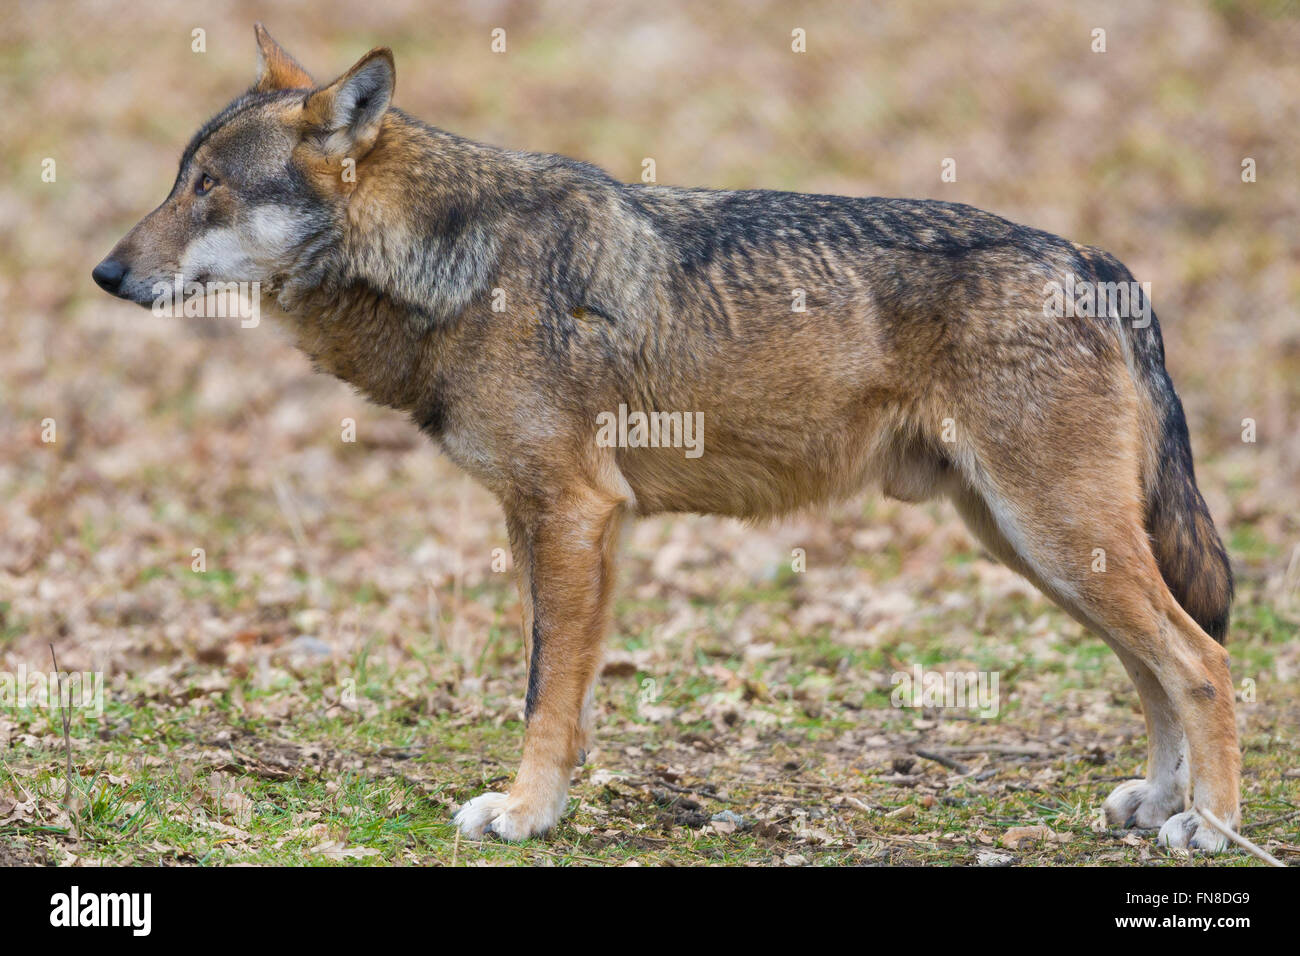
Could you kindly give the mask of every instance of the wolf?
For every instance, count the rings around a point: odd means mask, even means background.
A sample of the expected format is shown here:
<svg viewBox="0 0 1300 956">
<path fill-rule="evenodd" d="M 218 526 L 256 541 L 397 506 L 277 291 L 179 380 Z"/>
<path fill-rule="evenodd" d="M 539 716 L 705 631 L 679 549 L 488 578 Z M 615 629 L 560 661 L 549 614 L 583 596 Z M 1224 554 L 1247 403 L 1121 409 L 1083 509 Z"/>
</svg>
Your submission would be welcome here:
<svg viewBox="0 0 1300 956">
<path fill-rule="evenodd" d="M 424 124 L 392 106 L 396 70 L 390 49 L 373 49 L 335 81 L 322 87 L 258 23 L 256 83 L 202 127 L 184 150 L 172 191 L 93 268 L 93 281 L 113 295 L 148 306 L 156 286 L 203 281 L 249 282 L 315 365 L 404 413 L 501 501 L 521 595 L 527 679 L 522 759 L 511 787 L 467 800 L 453 818 L 464 835 L 519 840 L 546 833 L 564 814 L 572 769 L 584 761 L 593 730 L 593 688 L 608 627 L 620 528 L 632 517 L 679 511 L 760 520 L 872 489 L 907 502 L 947 496 L 983 546 L 1112 647 L 1139 691 L 1149 740 L 1145 778 L 1122 782 L 1103 804 L 1112 824 L 1157 829 L 1161 845 L 1221 851 L 1227 840 L 1202 812 L 1237 827 L 1240 760 L 1225 638 L 1234 586 L 1229 561 L 1195 479 L 1187 422 L 1165 366 L 1160 324 L 1138 290 L 1139 323 L 1108 308 L 1063 317 L 1044 307 L 1051 287 L 1112 284 L 1139 290 L 1130 272 L 1111 255 L 964 205 L 943 202 L 624 184 L 584 161 L 486 146 Z M 689 456 L 671 442 L 596 441 L 600 423 L 621 410 L 701 417 L 702 454 Z"/>
</svg>

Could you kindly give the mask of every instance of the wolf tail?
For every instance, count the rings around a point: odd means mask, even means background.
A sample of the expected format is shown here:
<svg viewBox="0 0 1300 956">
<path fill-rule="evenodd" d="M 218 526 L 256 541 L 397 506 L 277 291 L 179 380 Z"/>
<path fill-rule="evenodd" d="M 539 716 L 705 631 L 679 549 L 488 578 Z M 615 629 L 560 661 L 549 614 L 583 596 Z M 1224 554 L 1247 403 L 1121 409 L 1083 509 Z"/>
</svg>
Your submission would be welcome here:
<svg viewBox="0 0 1300 956">
<path fill-rule="evenodd" d="M 1145 496 L 1145 523 L 1161 575 L 1177 601 L 1204 631 L 1220 643 L 1225 643 L 1234 588 L 1228 556 L 1196 482 L 1189 435 L 1183 408 L 1165 368 L 1163 340 L 1155 314 L 1147 301 L 1138 320 L 1122 319 L 1131 350 L 1133 372 L 1141 393 L 1146 393 L 1146 406 L 1142 411 L 1143 464 L 1141 477 Z M 1098 281 L 1134 283 L 1130 271 L 1108 254 L 1091 257 Z M 1149 319 L 1143 328 L 1134 324 Z M 1140 292 L 1139 307 L 1145 298 Z"/>
</svg>

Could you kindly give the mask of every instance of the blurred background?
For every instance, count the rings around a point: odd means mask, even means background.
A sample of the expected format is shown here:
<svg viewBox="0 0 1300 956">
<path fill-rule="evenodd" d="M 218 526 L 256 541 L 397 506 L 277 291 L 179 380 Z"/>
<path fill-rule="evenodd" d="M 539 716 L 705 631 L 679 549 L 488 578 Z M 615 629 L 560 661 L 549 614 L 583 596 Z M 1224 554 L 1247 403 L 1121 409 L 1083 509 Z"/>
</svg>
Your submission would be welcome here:
<svg viewBox="0 0 1300 956">
<path fill-rule="evenodd" d="M 517 601 L 509 575 L 493 571 L 494 548 L 508 548 L 499 510 L 406 422 L 311 368 L 267 320 L 254 330 L 218 320 L 169 320 L 107 297 L 90 282 L 90 269 L 128 228 L 164 198 L 192 131 L 253 81 L 257 19 L 324 84 L 377 44 L 395 49 L 398 106 L 431 123 L 490 144 L 578 156 L 633 182 L 650 156 L 660 183 L 958 200 L 1113 252 L 1153 289 L 1171 371 L 1188 413 L 1200 482 L 1240 576 L 1233 661 L 1260 685 L 1259 705 L 1243 714 L 1244 733 L 1294 749 L 1300 576 L 1300 9 L 1282 0 L 1044 4 L 1038 1 L 879 3 L 340 2 L 82 3 L 6 4 L 0 40 L 0 572 L 0 670 L 45 666 L 54 640 L 65 668 L 105 671 L 120 700 L 165 702 L 183 685 L 199 700 L 244 681 L 274 727 L 368 664 L 380 712 L 410 704 L 418 737 L 448 714 L 515 721 L 523 692 Z M 848 719 L 880 691 L 878 670 L 915 661 L 1035 662 L 1014 690 L 1026 732 L 1058 733 L 1043 707 L 1089 714 L 1097 733 L 1140 733 L 1135 696 L 1103 649 L 979 551 L 947 504 L 913 507 L 864 499 L 754 530 L 717 519 L 670 517 L 642 522 L 629 533 L 603 706 L 611 726 L 711 718 L 708 701 L 746 681 L 766 690 L 729 696 L 756 748 L 769 721 L 805 720 L 810 699 L 820 720 Z M 0 746 L 8 741 L 54 733 L 41 716 L 0 715 Z M 636 710 L 643 680 L 678 691 L 668 718 Z M 1256 770 L 1265 791 L 1290 779 L 1276 767 Z M 805 549 L 807 572 L 790 572 L 792 549 Z M 956 159 L 957 182 L 940 181 L 943 159 Z M 791 52 L 793 29 L 806 31 L 806 53 Z M 506 30 L 506 53 L 490 51 L 496 27 Z M 356 420 L 356 443 L 340 440 L 346 418 Z M 42 442 L 43 420 L 56 421 L 57 441 Z M 1256 182 L 1242 182 L 1244 159 L 1253 159 Z M 1254 420 L 1256 441 L 1243 441 L 1243 419 Z M 163 739 L 136 727 L 141 747 Z"/>
</svg>

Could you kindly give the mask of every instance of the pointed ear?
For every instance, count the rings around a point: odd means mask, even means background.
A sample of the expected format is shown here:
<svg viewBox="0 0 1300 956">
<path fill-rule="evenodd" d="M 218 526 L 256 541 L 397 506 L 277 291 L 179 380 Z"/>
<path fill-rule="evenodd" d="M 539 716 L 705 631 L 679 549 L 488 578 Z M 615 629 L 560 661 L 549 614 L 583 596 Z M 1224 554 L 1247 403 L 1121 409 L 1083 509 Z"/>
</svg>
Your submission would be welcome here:
<svg viewBox="0 0 1300 956">
<path fill-rule="evenodd" d="M 258 47 L 258 76 L 253 88 L 257 92 L 265 92 L 290 89 L 311 89 L 317 86 L 310 75 L 271 36 L 261 22 L 255 23 L 255 35 Z"/>
<path fill-rule="evenodd" d="M 323 148 L 328 155 L 349 155 L 358 158 L 368 152 L 378 137 L 383 118 L 390 105 L 395 83 L 395 69 L 392 52 L 387 48 L 378 48 L 366 54 L 345 74 L 329 86 L 310 95 L 304 105 L 304 120 L 322 136 Z"/>
</svg>

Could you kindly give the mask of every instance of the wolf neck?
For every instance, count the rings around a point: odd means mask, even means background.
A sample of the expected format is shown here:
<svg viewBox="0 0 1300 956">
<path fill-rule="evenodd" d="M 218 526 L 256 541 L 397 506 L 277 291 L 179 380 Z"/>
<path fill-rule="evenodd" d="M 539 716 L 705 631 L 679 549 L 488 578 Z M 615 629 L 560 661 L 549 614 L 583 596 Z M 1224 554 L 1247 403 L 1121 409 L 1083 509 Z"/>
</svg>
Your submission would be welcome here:
<svg viewBox="0 0 1300 956">
<path fill-rule="evenodd" d="M 381 139 L 357 167 L 357 186 L 347 206 L 342 246 L 345 283 L 363 285 L 381 298 L 410 310 L 413 321 L 437 323 L 455 318 L 478 295 L 486 291 L 500 249 L 491 229 L 492 212 L 484 195 L 501 196 L 517 173 L 498 159 L 500 152 L 424 126 L 393 110 L 387 117 Z"/>
<path fill-rule="evenodd" d="M 560 316 L 578 307 L 632 324 L 657 298 L 666 256 L 662 240 L 644 217 L 630 212 L 626 187 L 594 167 L 563 157 L 501 150 L 428 127 L 394 110 L 388 114 L 378 143 L 356 169 L 357 183 L 346 209 L 337 248 L 316 260 L 308 287 L 283 298 L 287 310 L 299 317 L 299 345 L 323 368 L 361 388 L 375 401 L 408 409 L 418 405 L 427 381 L 440 377 L 437 365 L 485 334 L 466 315 L 487 312 L 496 287 L 509 291 L 508 310 L 522 301 L 531 312 Z M 514 314 L 490 323 L 495 328 Z"/>
<path fill-rule="evenodd" d="M 485 190 L 474 186 L 491 160 L 492 150 L 424 126 L 393 110 L 373 151 L 356 165 L 356 189 L 338 215 L 342 219 L 317 250 L 308 249 L 301 268 L 280 293 L 279 304 L 292 317 L 299 346 L 319 368 L 351 383 L 378 403 L 408 410 L 421 406 L 430 378 L 437 378 L 436 357 L 445 351 L 440 340 L 456 337 L 457 319 L 477 296 L 489 294 L 499 255 L 498 240 L 488 231 L 494 217 L 483 197 Z M 505 166 L 495 174 L 499 181 L 510 170 Z M 490 188 L 498 193 L 503 187 L 495 182 Z"/>
</svg>

